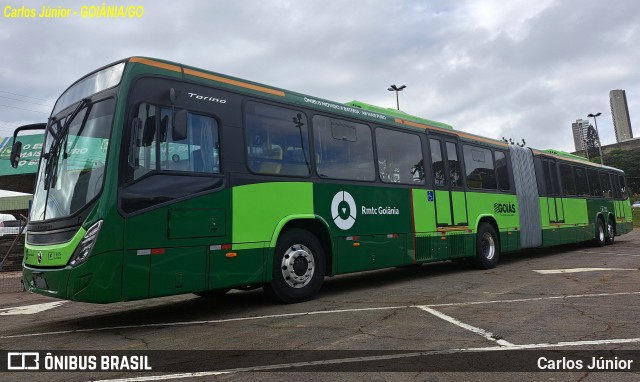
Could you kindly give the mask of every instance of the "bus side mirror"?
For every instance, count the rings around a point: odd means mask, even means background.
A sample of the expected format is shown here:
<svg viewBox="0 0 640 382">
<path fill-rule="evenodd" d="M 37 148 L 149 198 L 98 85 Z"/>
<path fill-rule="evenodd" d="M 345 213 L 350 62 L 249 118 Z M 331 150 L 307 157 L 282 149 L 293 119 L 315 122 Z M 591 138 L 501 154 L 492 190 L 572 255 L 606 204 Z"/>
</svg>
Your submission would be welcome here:
<svg viewBox="0 0 640 382">
<path fill-rule="evenodd" d="M 183 140 L 187 138 L 187 114 L 186 110 L 179 110 L 173 114 L 174 120 L 172 126 L 172 141 L 179 141 Z"/>
<path fill-rule="evenodd" d="M 13 168 L 17 168 L 18 166 L 21 153 L 22 146 L 22 142 L 18 141 L 17 141 L 13 144 L 10 156 L 10 161 L 11 165 Z"/>
<path fill-rule="evenodd" d="M 22 144 L 20 141 L 17 141 L 18 134 L 22 131 L 33 130 L 45 130 L 48 124 L 45 123 L 38 123 L 34 124 L 24 125 L 15 129 L 13 135 L 13 143 L 10 156 L 10 163 L 13 168 L 17 168 L 18 167 L 21 154 Z"/>
</svg>

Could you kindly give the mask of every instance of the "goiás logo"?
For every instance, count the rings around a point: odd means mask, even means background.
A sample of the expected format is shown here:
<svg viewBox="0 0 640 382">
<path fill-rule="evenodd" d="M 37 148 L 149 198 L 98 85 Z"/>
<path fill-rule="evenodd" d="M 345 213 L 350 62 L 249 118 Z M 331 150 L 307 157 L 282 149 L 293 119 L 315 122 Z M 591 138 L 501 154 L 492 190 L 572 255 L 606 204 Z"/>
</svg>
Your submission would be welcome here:
<svg viewBox="0 0 640 382">
<path fill-rule="evenodd" d="M 355 201 L 351 194 L 345 191 L 340 191 L 332 198 L 331 209 L 331 215 L 337 227 L 343 230 L 347 230 L 354 226 L 357 215 L 357 209 Z"/>
<path fill-rule="evenodd" d="M 498 214 L 505 215 L 511 215 L 516 213 L 516 207 L 515 203 L 507 202 L 504 202 L 500 203 L 494 203 L 494 212 Z"/>
</svg>

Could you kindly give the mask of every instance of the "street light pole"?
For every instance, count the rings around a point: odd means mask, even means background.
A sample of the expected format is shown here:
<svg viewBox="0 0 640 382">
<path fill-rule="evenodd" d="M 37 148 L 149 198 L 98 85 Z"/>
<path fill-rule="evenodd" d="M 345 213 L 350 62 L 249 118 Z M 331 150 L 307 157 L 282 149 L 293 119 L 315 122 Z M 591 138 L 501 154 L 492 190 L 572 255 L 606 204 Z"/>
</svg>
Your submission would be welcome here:
<svg viewBox="0 0 640 382">
<path fill-rule="evenodd" d="M 406 89 L 406 85 L 401 85 L 403 86 L 398 87 L 394 84 L 388 88 L 388 91 L 394 91 L 396 92 L 397 104 L 397 109 L 400 110 L 399 107 L 399 98 L 398 93 L 404 89 L 405 87 Z"/>
<path fill-rule="evenodd" d="M 590 117 L 594 118 L 594 122 L 597 136 L 598 140 L 598 144 L 599 152 L 600 157 L 601 165 L 604 165 L 603 158 L 603 156 L 601 146 L 601 140 L 600 140 L 598 128 L 597 123 L 597 116 L 599 116 L 602 114 L 599 112 L 595 114 L 592 113 L 588 114 L 588 117 Z"/>
</svg>

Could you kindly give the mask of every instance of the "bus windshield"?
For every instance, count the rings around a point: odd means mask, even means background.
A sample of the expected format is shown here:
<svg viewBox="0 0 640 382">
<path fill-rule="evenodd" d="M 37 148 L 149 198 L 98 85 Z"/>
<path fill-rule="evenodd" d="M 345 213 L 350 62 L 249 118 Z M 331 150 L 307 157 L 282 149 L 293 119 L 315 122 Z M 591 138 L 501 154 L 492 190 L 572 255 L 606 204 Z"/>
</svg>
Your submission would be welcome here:
<svg viewBox="0 0 640 382">
<path fill-rule="evenodd" d="M 97 196 L 102 189 L 106 158 L 110 137 L 115 101 L 112 97 L 98 102 L 82 105 L 78 110 L 57 119 L 49 125 L 45 135 L 45 147 L 38 175 L 30 218 L 31 222 L 60 218 L 73 215 Z"/>
<path fill-rule="evenodd" d="M 125 63 L 121 62 L 92 74 L 74 84 L 59 97 L 52 112 L 54 116 L 72 104 L 86 97 L 112 87 L 118 85 L 122 77 L 125 65 Z"/>
</svg>

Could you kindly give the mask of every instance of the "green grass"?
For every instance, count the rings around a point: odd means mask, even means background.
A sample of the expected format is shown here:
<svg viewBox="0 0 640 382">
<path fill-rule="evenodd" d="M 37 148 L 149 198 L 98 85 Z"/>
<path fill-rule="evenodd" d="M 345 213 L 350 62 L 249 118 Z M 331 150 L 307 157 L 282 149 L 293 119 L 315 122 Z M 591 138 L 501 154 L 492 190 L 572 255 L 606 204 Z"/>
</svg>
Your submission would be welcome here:
<svg viewBox="0 0 640 382">
<path fill-rule="evenodd" d="M 633 209 L 632 212 L 633 224 L 634 228 L 640 228 L 640 209 Z"/>
</svg>

